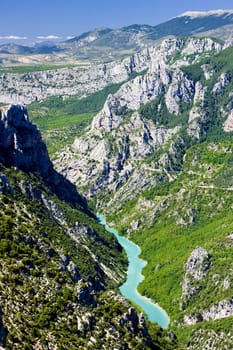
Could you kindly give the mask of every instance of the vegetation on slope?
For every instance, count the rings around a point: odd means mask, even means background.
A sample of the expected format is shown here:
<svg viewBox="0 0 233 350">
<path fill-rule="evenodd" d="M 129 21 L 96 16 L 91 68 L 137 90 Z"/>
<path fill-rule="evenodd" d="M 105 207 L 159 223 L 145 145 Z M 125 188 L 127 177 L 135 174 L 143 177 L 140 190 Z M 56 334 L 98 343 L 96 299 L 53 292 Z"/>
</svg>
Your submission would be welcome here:
<svg viewBox="0 0 233 350">
<path fill-rule="evenodd" d="M 187 344 L 187 338 L 191 331 L 180 327 L 184 320 L 184 315 L 190 314 L 197 315 L 203 310 L 207 310 L 217 302 L 225 299 L 231 300 L 232 288 L 224 288 L 224 281 L 228 280 L 230 286 L 233 281 L 233 276 L 231 271 L 233 250 L 231 234 L 233 227 L 233 217 L 231 207 L 233 202 L 232 179 L 233 142 L 227 141 L 220 143 L 205 143 L 191 147 L 186 154 L 181 174 L 173 181 L 159 186 L 147 191 L 120 211 L 116 216 L 108 218 L 117 225 L 120 231 L 126 232 L 132 221 L 140 223 L 137 231 L 131 233 L 131 238 L 142 248 L 142 258 L 148 262 L 143 271 L 145 279 L 139 288 L 140 292 L 157 301 L 166 309 L 172 320 L 177 320 L 171 324 L 175 327 L 181 341 Z M 181 283 L 184 277 L 185 264 L 192 251 L 199 246 L 203 247 L 209 252 L 211 259 L 211 266 L 208 274 L 201 284 L 201 289 L 185 306 L 184 311 L 180 310 L 181 294 Z M 212 330 L 226 332 L 231 330 L 229 319 L 224 319 L 216 323 L 212 323 Z M 199 323 L 192 329 L 202 329 L 208 328 L 208 323 Z M 154 211 L 155 207 L 163 203 L 163 209 Z M 143 210 L 142 202 L 147 209 Z M 124 223 L 119 227 L 119 222 Z"/>
<path fill-rule="evenodd" d="M 92 218 L 63 202 L 59 201 L 55 195 L 48 190 L 38 176 L 10 168 L 6 168 L 0 164 L 0 218 L 1 222 L 0 233 L 0 291 L 1 295 L 0 314 L 0 345 L 7 349 L 46 349 L 50 348 L 65 349 L 108 349 L 112 348 L 121 349 L 173 349 L 177 348 L 176 340 L 168 336 L 167 332 L 148 324 L 148 329 L 152 335 L 148 334 L 146 326 L 141 327 L 137 322 L 137 317 L 133 320 L 125 318 L 130 306 L 128 302 L 117 294 L 116 288 L 123 280 L 127 262 L 125 255 L 113 236 L 108 233 Z"/>
<path fill-rule="evenodd" d="M 118 211 L 109 216 L 109 220 L 124 234 L 129 234 L 133 240 L 139 244 L 142 249 L 142 257 L 149 262 L 144 270 L 145 279 L 140 286 L 140 292 L 159 302 L 167 311 L 172 320 L 171 327 L 178 334 L 181 344 L 195 350 L 195 344 L 199 344 L 200 337 L 207 339 L 211 332 L 216 332 L 219 342 L 229 347 L 227 342 L 233 339 L 231 328 L 231 318 L 222 318 L 215 322 L 201 320 L 200 316 L 203 310 L 208 310 L 214 305 L 224 300 L 231 300 L 231 296 L 233 277 L 231 269 L 232 263 L 232 238 L 233 220 L 231 209 L 233 200 L 232 182 L 233 168 L 232 163 L 233 146 L 231 133 L 226 134 L 223 130 L 223 123 L 226 118 L 226 113 L 232 109 L 233 69 L 232 61 L 233 49 L 229 48 L 223 52 L 194 65 L 182 68 L 185 74 L 195 82 L 199 81 L 206 87 L 203 109 L 207 118 L 199 121 L 201 128 L 200 139 L 187 135 L 188 117 L 192 104 L 183 104 L 181 109 L 182 113 L 177 116 L 170 115 L 166 108 L 163 96 L 141 108 L 140 112 L 145 118 L 152 119 L 156 124 L 172 127 L 178 124 L 182 126 L 179 136 L 183 141 L 170 156 L 169 163 L 163 171 L 170 176 L 161 176 L 161 183 L 143 191 L 131 201 L 120 203 Z M 41 117 L 41 128 L 53 130 L 56 123 L 69 135 L 70 120 L 63 117 L 71 114 L 73 127 L 87 117 L 72 114 L 77 108 L 84 113 L 96 111 L 90 110 L 95 104 L 95 99 L 91 102 L 92 95 L 85 106 L 85 98 L 77 103 L 84 103 L 84 105 L 76 105 L 73 98 L 64 101 L 59 97 L 30 107 L 35 116 L 39 108 L 44 114 L 53 109 L 54 113 L 46 125 L 44 117 Z M 191 298 L 184 301 L 182 294 L 182 285 L 185 273 L 185 265 L 193 250 L 200 246 L 205 248 L 210 256 L 211 265 L 197 293 Z M 213 89 L 222 72 L 227 75 L 228 83 L 217 94 L 213 94 Z M 169 145 L 157 151 L 146 159 L 148 166 L 155 165 L 162 153 L 168 151 Z M 190 326 L 184 322 L 186 316 L 199 317 L 199 322 Z M 202 65 L 207 66 L 211 76 L 207 82 L 204 77 Z M 136 229 L 132 229 L 132 223 L 136 223 Z M 53 152 L 59 144 L 55 143 Z M 162 106 L 158 114 L 158 105 Z M 57 107 L 61 112 L 58 116 Z"/>
<path fill-rule="evenodd" d="M 201 343 L 206 350 L 209 346 L 215 349 L 223 348 L 230 349 L 233 341 L 233 334 L 231 324 L 233 315 L 229 310 L 227 316 L 208 316 L 213 318 L 208 321 L 203 318 L 203 312 L 210 312 L 225 300 L 231 304 L 233 279 L 232 270 L 232 260 L 233 248 L 232 241 L 233 219 L 232 209 L 233 201 L 233 149 L 232 132 L 226 133 L 223 129 L 223 124 L 232 109 L 233 69 L 233 48 L 228 49 L 195 65 L 182 67 L 185 74 L 194 81 L 200 81 L 206 89 L 203 108 L 206 118 L 199 121 L 201 128 L 200 139 L 187 135 L 188 117 L 191 105 L 187 105 L 183 112 L 177 116 L 169 115 L 162 96 L 149 104 L 142 106 L 140 111 L 145 118 L 152 119 L 155 124 L 169 126 L 182 125 L 180 135 L 183 140 L 183 148 L 172 154 L 167 153 L 174 161 L 167 163 L 166 171 L 169 175 L 162 178 L 162 182 L 141 192 L 138 196 L 127 202 L 118 203 L 118 211 L 112 215 L 110 207 L 108 219 L 121 233 L 129 235 L 142 249 L 142 258 L 148 262 L 143 271 L 145 278 L 139 287 L 140 292 L 158 302 L 168 313 L 171 318 L 171 327 L 175 329 L 181 345 L 186 346 L 190 349 L 198 349 Z M 182 288 L 185 275 L 186 264 L 191 254 L 197 247 L 202 247 L 208 251 L 210 258 L 210 266 L 204 279 L 197 285 L 198 291 L 190 298 L 185 297 Z M 159 167 L 157 162 L 162 154 L 168 150 L 169 146 L 157 150 L 146 159 L 148 166 Z M 219 91 L 214 90 L 223 73 L 226 81 Z M 205 80 L 203 72 L 203 64 L 207 66 L 211 76 L 209 80 Z M 196 319 L 191 326 L 184 321 L 188 317 Z M 163 106 L 158 113 L 158 105 Z M 215 322 L 214 317 L 220 317 Z"/>
<path fill-rule="evenodd" d="M 83 131 L 91 122 L 93 117 L 102 107 L 108 95 L 117 91 L 121 84 L 113 84 L 98 92 L 92 94 L 85 98 L 79 99 L 78 96 L 71 96 L 64 99 L 60 96 L 54 96 L 43 101 L 34 103 L 28 106 L 28 110 L 31 117 L 32 122 L 38 126 L 42 133 L 43 137 L 46 142 L 50 156 L 53 156 L 56 151 L 68 144 L 71 144 L 76 136 L 80 135 Z"/>
</svg>

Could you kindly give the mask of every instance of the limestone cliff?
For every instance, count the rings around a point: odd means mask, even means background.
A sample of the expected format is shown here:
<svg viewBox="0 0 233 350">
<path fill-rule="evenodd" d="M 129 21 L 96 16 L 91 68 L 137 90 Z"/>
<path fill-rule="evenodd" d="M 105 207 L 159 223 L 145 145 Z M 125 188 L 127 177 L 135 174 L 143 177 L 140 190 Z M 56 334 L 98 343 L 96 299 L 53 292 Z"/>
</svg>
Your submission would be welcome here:
<svg viewBox="0 0 233 350">
<path fill-rule="evenodd" d="M 0 160 L 4 165 L 17 168 L 29 173 L 30 172 L 40 175 L 46 184 L 58 195 L 60 199 L 67 201 L 74 206 L 78 206 L 84 210 L 87 210 L 86 200 L 78 194 L 76 188 L 62 176 L 56 172 L 49 158 L 46 146 L 41 137 L 40 132 L 37 127 L 30 122 L 27 113 L 26 107 L 19 105 L 12 105 L 4 110 L 0 110 Z"/>
<path fill-rule="evenodd" d="M 114 95 L 109 95 L 102 110 L 94 117 L 90 129 L 80 138 L 76 139 L 72 145 L 59 154 L 55 164 L 56 168 L 74 183 L 78 182 L 87 197 L 92 198 L 104 191 L 106 193 L 112 193 L 111 204 L 125 197 L 130 198 L 138 191 L 138 184 L 147 187 L 169 177 L 165 169 L 175 170 L 173 164 L 178 153 L 173 149 L 181 150 L 186 146 L 178 134 L 183 126 L 189 113 L 189 118 L 186 124 L 187 132 L 190 138 L 199 139 L 205 132 L 204 126 L 208 121 L 208 114 L 204 106 L 205 88 L 200 81 L 193 80 L 191 75 L 187 74 L 185 68 L 194 65 L 201 57 L 222 51 L 222 45 L 211 39 L 165 39 L 160 45 L 149 47 L 131 58 L 131 67 L 144 73 L 125 82 Z M 146 164 L 142 163 L 157 151 L 161 153 L 155 164 L 150 158 Z M 155 122 L 147 115 L 153 110 Z M 143 106 L 149 106 L 147 110 L 143 110 Z"/>
</svg>

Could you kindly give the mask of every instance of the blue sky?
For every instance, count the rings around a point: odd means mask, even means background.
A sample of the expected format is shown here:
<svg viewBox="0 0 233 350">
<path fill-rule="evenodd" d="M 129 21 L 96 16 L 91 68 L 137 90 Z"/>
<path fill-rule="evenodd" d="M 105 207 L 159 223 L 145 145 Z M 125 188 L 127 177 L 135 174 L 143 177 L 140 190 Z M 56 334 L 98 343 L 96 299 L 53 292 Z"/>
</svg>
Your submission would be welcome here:
<svg viewBox="0 0 233 350">
<path fill-rule="evenodd" d="M 98 27 L 104 27 L 117 28 L 135 23 L 155 25 L 161 23 L 186 11 L 204 11 L 216 9 L 233 9 L 233 0 L 139 0 L 1 0 L 0 9 L 1 18 L 0 23 L 0 44 L 10 40 L 22 43 L 27 41 L 42 40 L 47 38 L 64 40 L 68 37 L 74 36 Z M 16 40 L 23 37 L 26 40 Z"/>
</svg>

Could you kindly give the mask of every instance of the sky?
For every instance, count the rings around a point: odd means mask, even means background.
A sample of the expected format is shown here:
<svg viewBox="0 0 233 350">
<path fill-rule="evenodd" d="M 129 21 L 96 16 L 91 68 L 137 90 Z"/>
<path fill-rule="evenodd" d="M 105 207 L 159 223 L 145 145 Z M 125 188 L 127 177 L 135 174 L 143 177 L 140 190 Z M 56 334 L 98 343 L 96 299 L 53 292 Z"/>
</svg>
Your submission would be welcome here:
<svg viewBox="0 0 233 350">
<path fill-rule="evenodd" d="M 26 44 L 47 40 L 64 40 L 81 34 L 92 29 L 101 27 L 118 28 L 133 24 L 144 24 L 155 25 L 161 23 L 186 11 L 205 11 L 217 9 L 233 9 L 233 0 L 0 0 L 0 44 L 7 42 L 16 42 L 19 44 Z"/>
</svg>

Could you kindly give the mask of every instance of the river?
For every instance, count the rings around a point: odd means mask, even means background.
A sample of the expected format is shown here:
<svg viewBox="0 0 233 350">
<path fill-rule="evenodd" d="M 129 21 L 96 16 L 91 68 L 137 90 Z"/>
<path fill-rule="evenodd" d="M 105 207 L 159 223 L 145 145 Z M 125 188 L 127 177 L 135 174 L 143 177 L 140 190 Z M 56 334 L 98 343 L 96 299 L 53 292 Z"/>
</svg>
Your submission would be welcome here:
<svg viewBox="0 0 233 350">
<path fill-rule="evenodd" d="M 144 296 L 140 295 L 137 289 L 138 284 L 142 281 L 144 277 L 141 272 L 143 268 L 147 263 L 146 261 L 139 258 L 141 250 L 136 244 L 124 237 L 119 235 L 117 231 L 106 224 L 105 218 L 101 215 L 97 214 L 98 221 L 104 226 L 107 231 L 115 235 L 119 243 L 125 250 L 128 258 L 128 264 L 127 279 L 125 283 L 119 287 L 120 291 L 124 297 L 132 301 L 136 304 L 142 308 L 147 317 L 149 321 L 158 323 L 162 328 L 167 328 L 170 320 L 167 314 L 159 305 L 154 303 L 148 298 Z"/>
</svg>

